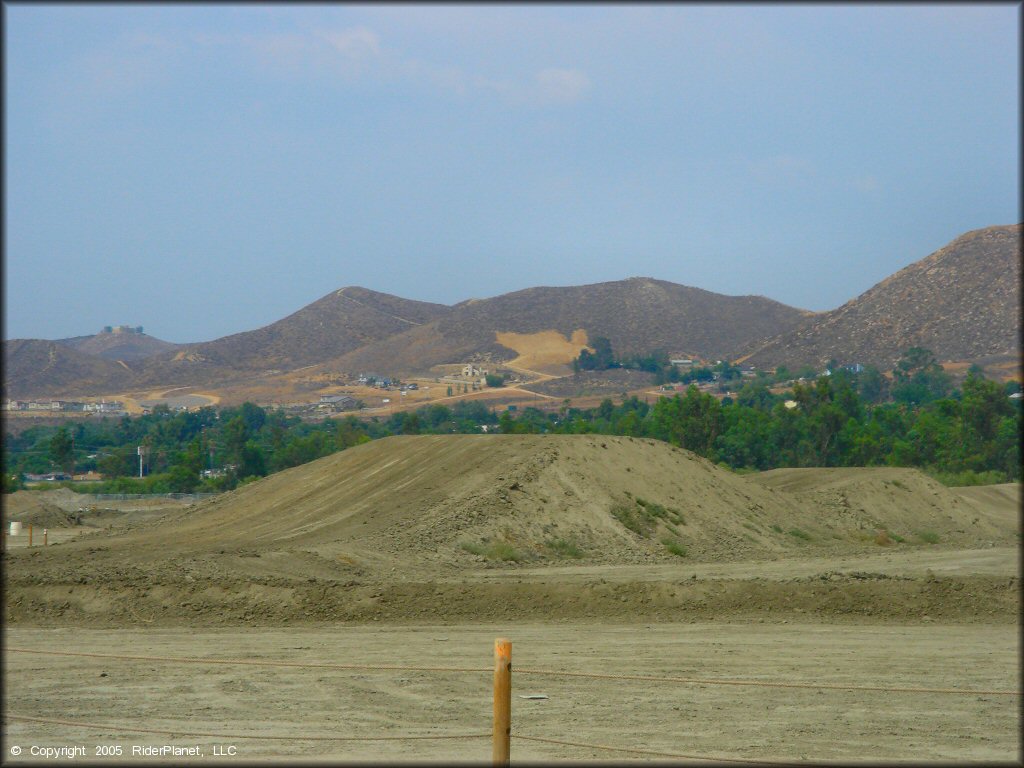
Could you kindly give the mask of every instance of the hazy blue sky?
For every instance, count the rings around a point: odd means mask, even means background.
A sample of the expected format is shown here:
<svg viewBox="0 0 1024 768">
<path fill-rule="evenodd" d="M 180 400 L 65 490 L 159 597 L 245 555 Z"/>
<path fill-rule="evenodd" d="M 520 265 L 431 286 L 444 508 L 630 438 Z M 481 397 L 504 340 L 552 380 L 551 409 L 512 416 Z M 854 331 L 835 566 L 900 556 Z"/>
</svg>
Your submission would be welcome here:
<svg viewBox="0 0 1024 768">
<path fill-rule="evenodd" d="M 803 309 L 831 310 L 970 229 L 1019 222 L 1019 5 L 494 5 L 420 6 L 12 5 L 5 5 L 6 146 L 5 338 L 56 338 L 93 333 L 105 325 L 130 324 L 171 342 L 201 341 L 266 325 L 343 286 L 357 285 L 410 298 L 449 304 L 539 285 L 574 285 L 645 275 L 730 295 L 760 294 Z"/>
</svg>

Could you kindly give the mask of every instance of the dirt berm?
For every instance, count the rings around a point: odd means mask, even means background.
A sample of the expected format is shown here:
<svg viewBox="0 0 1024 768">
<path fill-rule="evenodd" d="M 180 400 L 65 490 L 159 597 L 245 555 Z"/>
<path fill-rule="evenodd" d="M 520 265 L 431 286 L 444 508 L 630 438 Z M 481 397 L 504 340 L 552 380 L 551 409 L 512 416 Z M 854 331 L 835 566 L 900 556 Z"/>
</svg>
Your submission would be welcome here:
<svg viewBox="0 0 1024 768">
<path fill-rule="evenodd" d="M 635 616 L 679 620 L 785 611 L 885 618 L 926 615 L 951 620 L 1014 620 L 1019 606 L 1017 578 L 983 573 L 921 578 L 828 567 L 847 558 L 995 548 L 1010 554 L 1018 544 L 1017 485 L 972 496 L 943 487 L 915 470 L 899 469 L 784 470 L 742 477 L 662 442 L 620 436 L 392 436 L 248 484 L 233 492 L 148 521 L 55 546 L 6 552 L 6 618 L 9 622 L 105 625 L 283 623 L 341 620 L 461 621 L 520 616 L 531 619 Z M 703 567 L 735 565 L 736 575 L 696 578 Z M 810 571 L 797 563 L 822 562 Z"/>
</svg>

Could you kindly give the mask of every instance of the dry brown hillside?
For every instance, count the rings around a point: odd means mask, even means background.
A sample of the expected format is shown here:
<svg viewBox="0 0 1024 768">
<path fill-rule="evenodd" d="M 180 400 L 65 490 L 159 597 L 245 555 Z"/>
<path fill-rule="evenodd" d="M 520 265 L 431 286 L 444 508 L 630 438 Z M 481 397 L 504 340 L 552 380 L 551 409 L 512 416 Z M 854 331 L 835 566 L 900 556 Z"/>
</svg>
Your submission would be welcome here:
<svg viewBox="0 0 1024 768">
<path fill-rule="evenodd" d="M 62 339 L 58 341 L 85 354 L 94 355 L 110 360 L 135 361 L 176 350 L 179 345 L 161 340 L 143 333 L 119 332 L 104 332 L 92 335 Z"/>
<path fill-rule="evenodd" d="M 754 338 L 760 338 L 794 328 L 808 313 L 759 296 L 728 296 L 659 280 L 640 277 L 618 281 L 571 287 L 537 287 L 485 299 L 463 302 L 435 321 L 359 349 L 327 364 L 324 368 L 406 373 L 425 371 L 434 365 L 476 359 L 507 361 L 516 358 L 519 352 L 499 344 L 498 335 L 556 332 L 568 340 L 581 329 L 589 339 L 607 337 L 618 354 L 647 353 L 657 350 L 711 359 L 728 358 Z"/>
<path fill-rule="evenodd" d="M 262 328 L 199 344 L 185 345 L 178 352 L 149 360 L 139 378 L 140 382 L 151 383 L 184 380 L 194 383 L 210 381 L 246 371 L 287 370 L 315 364 L 428 322 L 448 312 L 449 308 L 443 305 L 409 300 L 356 287 L 347 287 L 331 293 L 285 318 Z"/>
<path fill-rule="evenodd" d="M 1020 354 L 1021 225 L 991 227 L 969 232 L 943 248 L 901 270 L 838 309 L 816 316 L 800 327 L 784 333 L 765 343 L 753 345 L 745 360 L 758 366 L 811 364 L 820 367 L 833 357 L 843 363 L 871 364 L 888 371 L 908 348 L 918 346 L 932 350 L 939 360 L 972 361 L 992 356 Z"/>
<path fill-rule="evenodd" d="M 134 374 L 127 364 L 84 353 L 59 342 L 31 339 L 18 339 L 3 342 L 4 374 L 3 390 L 6 397 L 21 398 L 57 395 L 72 391 L 85 389 L 97 392 L 118 391 L 126 380 Z"/>
</svg>

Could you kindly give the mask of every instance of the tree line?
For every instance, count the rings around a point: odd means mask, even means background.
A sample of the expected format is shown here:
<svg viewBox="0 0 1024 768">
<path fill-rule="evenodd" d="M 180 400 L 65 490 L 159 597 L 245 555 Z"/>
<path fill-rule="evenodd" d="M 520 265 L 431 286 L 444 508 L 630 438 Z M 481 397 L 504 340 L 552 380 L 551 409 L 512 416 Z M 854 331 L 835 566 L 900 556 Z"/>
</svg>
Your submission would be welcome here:
<svg viewBox="0 0 1024 768">
<path fill-rule="evenodd" d="M 766 374 L 747 380 L 733 395 L 720 398 L 691 384 L 685 392 L 659 398 L 652 404 L 631 396 L 616 405 L 609 397 L 595 408 L 574 408 L 567 399 L 556 412 L 534 408 L 498 413 L 479 402 L 431 405 L 381 418 L 360 419 L 352 415 L 313 423 L 247 402 L 237 407 L 173 413 L 161 405 L 145 416 L 83 421 L 63 427 L 34 427 L 4 440 L 4 492 L 22 487 L 25 473 L 97 470 L 108 480 L 92 487 L 93 492 L 156 493 L 218 491 L 376 439 L 392 435 L 499 432 L 509 434 L 606 434 L 650 438 L 668 442 L 735 470 L 750 471 L 787 467 L 898 466 L 921 468 L 948 484 L 1017 481 L 1021 473 L 1021 400 L 1010 397 L 1021 385 L 990 380 L 974 365 L 958 388 L 929 351 L 917 348 L 908 351 L 887 377 L 871 367 L 856 372 L 835 365 L 827 374 L 795 381 L 780 393 Z M 139 478 L 139 446 L 144 447 L 143 477 Z"/>
</svg>

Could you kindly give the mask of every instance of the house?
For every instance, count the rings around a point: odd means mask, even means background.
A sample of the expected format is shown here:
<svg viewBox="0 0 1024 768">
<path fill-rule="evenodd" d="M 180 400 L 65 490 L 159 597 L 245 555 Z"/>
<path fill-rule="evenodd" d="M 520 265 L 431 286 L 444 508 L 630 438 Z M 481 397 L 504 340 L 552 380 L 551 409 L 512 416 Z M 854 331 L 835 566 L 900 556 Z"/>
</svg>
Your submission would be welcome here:
<svg viewBox="0 0 1024 768">
<path fill-rule="evenodd" d="M 322 395 L 317 406 L 317 409 L 338 411 L 349 410 L 356 408 L 356 401 L 352 396 L 341 394 L 334 394 L 330 395 Z"/>
<path fill-rule="evenodd" d="M 56 471 L 51 473 L 38 474 L 26 473 L 24 477 L 27 482 L 58 481 L 70 480 L 72 478 L 67 473 Z"/>
<path fill-rule="evenodd" d="M 124 409 L 122 401 L 102 401 L 99 403 L 92 403 L 93 408 L 96 412 L 105 413 L 110 413 L 122 411 Z"/>
<path fill-rule="evenodd" d="M 487 370 L 477 367 L 472 363 L 468 363 L 462 367 L 461 375 L 466 378 L 480 378 L 484 377 L 488 374 Z"/>
</svg>

